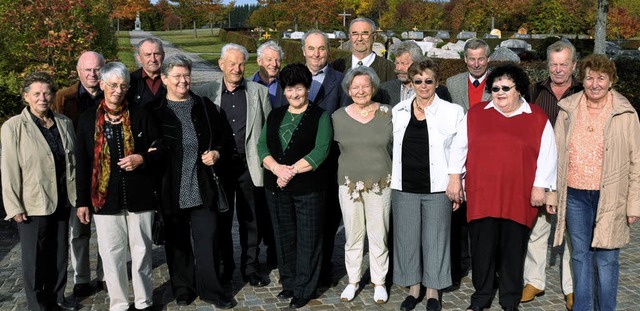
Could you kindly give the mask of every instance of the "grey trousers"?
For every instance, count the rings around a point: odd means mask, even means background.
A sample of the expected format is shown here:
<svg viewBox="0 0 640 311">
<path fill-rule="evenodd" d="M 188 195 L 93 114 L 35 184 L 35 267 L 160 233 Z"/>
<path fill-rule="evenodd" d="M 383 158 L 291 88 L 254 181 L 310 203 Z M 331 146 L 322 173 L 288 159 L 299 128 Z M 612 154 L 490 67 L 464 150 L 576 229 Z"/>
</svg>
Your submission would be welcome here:
<svg viewBox="0 0 640 311">
<path fill-rule="evenodd" d="M 74 274 L 74 284 L 88 283 L 91 281 L 90 258 L 90 251 L 91 224 L 82 224 L 76 214 L 76 209 L 72 207 L 69 218 L 70 236 L 70 259 Z M 100 281 L 104 280 L 104 276 L 101 257 L 96 253 L 97 258 L 96 271 L 97 280 Z"/>
</svg>

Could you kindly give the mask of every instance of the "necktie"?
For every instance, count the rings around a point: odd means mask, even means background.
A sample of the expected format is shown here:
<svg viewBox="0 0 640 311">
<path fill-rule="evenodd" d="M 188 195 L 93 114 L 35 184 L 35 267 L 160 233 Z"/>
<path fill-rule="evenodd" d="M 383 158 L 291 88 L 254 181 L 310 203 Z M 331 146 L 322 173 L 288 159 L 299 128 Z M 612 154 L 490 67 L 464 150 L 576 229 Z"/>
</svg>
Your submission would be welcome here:
<svg viewBox="0 0 640 311">
<path fill-rule="evenodd" d="M 359 66 L 363 66 L 363 62 L 362 61 L 358 61 L 357 65 Z"/>
<path fill-rule="evenodd" d="M 474 87 L 478 87 L 479 83 L 480 84 L 478 80 L 474 80 L 473 83 Z"/>
</svg>

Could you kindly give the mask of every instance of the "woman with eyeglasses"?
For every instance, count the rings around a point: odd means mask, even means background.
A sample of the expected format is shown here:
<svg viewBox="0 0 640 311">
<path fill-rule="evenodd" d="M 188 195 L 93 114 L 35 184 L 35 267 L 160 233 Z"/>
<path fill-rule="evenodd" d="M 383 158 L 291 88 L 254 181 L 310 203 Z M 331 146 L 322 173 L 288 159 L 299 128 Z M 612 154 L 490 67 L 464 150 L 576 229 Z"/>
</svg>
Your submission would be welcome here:
<svg viewBox="0 0 640 311">
<path fill-rule="evenodd" d="M 486 85 L 492 93 L 492 100 L 472 107 L 458 127 L 458 134 L 452 142 L 449 166 L 450 178 L 446 193 L 451 200 L 457 203 L 467 200 L 467 216 L 469 226 L 474 292 L 471 297 L 471 303 L 467 310 L 476 311 L 490 307 L 498 285 L 499 302 L 504 310 L 517 310 L 522 296 L 524 264 L 529 234 L 537 217 L 538 209 L 544 206 L 546 199 L 545 191 L 555 188 L 557 152 L 553 129 L 544 111 L 536 105 L 530 105 L 524 98 L 529 88 L 529 79 L 523 69 L 514 64 L 506 64 L 497 67 L 488 74 Z M 463 177 L 466 185 L 463 190 Z"/>
<path fill-rule="evenodd" d="M 78 121 L 76 158 L 78 163 L 77 174 L 77 215 L 83 224 L 89 224 L 93 213 L 97 234 L 99 252 L 103 263 L 104 277 L 107 284 L 111 311 L 138 310 L 150 310 L 153 303 L 152 294 L 152 242 L 151 237 L 154 214 L 154 176 L 160 160 L 158 152 L 148 152 L 152 143 L 159 135 L 158 127 L 142 109 L 130 107 L 125 98 L 129 83 L 130 76 L 127 69 L 121 62 L 111 62 L 100 69 L 100 87 L 104 93 L 104 99 L 94 108 L 83 113 Z M 132 274 L 131 281 L 134 293 L 134 305 L 130 308 L 128 295 L 129 283 L 127 272 L 127 253 L 131 254 Z"/>
<path fill-rule="evenodd" d="M 458 208 L 458 203 L 452 203 L 444 193 L 449 180 L 447 169 L 450 143 L 457 133 L 456 127 L 465 114 L 462 107 L 439 98 L 435 91 L 438 85 L 439 66 L 431 59 L 425 58 L 412 64 L 407 71 L 416 95 L 400 103 L 393 108 L 393 163 L 391 183 L 394 238 L 394 261 L 393 277 L 394 283 L 409 288 L 409 294 L 401 305 L 401 310 L 414 310 L 420 293 L 421 285 L 426 288 L 426 310 L 440 310 L 442 306 L 437 291 L 451 285 L 450 250 L 450 228 L 452 211 Z"/>
<path fill-rule="evenodd" d="M 365 237 L 369 238 L 369 264 L 371 281 L 374 285 L 374 302 L 378 304 L 384 303 L 389 299 L 385 284 L 388 268 L 388 258 L 387 237 L 389 229 L 389 217 L 391 206 L 391 190 L 389 186 L 391 170 L 391 143 L 392 139 L 391 106 L 382 105 L 371 100 L 379 85 L 379 78 L 372 68 L 361 66 L 349 70 L 342 82 L 342 89 L 352 98 L 353 103 L 336 111 L 332 116 L 334 129 L 334 139 L 339 147 L 338 172 L 339 198 L 345 230 L 345 262 L 349 283 L 341 294 L 341 301 L 352 301 L 360 287 L 359 283 L 363 274 L 362 267 Z"/>
</svg>

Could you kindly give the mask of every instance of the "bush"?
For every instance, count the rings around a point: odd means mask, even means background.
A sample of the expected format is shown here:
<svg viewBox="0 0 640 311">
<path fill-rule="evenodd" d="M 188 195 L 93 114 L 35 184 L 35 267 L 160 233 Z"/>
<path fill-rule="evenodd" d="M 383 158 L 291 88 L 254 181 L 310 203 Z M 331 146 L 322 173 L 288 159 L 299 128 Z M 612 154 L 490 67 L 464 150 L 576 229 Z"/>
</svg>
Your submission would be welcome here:
<svg viewBox="0 0 640 311">
<path fill-rule="evenodd" d="M 221 41 L 229 42 L 238 44 L 243 46 L 251 53 L 255 53 L 257 49 L 257 38 L 250 35 L 239 32 L 233 31 L 228 31 L 221 29 L 219 34 Z"/>
</svg>

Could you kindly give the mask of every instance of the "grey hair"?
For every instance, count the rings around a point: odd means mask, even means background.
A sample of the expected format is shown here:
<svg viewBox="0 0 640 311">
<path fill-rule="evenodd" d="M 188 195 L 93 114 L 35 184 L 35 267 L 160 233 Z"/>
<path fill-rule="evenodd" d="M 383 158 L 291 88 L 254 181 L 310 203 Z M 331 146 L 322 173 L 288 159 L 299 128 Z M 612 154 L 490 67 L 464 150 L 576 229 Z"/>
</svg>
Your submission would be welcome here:
<svg viewBox="0 0 640 311">
<path fill-rule="evenodd" d="M 574 45 L 567 41 L 561 40 L 560 40 L 548 46 L 547 51 L 547 62 L 551 61 L 550 60 L 550 54 L 553 52 L 560 52 L 565 49 L 569 50 L 571 54 L 571 56 L 573 63 L 576 63 L 577 61 L 576 49 L 575 49 Z"/>
<path fill-rule="evenodd" d="M 182 67 L 186 68 L 191 72 L 192 67 L 192 63 L 190 59 L 184 55 L 180 54 L 176 54 L 169 57 L 163 61 L 161 68 L 161 75 L 167 76 L 170 71 L 175 67 Z"/>
<path fill-rule="evenodd" d="M 467 40 L 464 46 L 464 53 L 465 57 L 467 56 L 467 52 L 469 49 L 474 50 L 478 49 L 479 48 L 483 48 L 485 52 L 485 56 L 488 57 L 491 55 L 490 47 L 489 46 L 484 40 L 475 38 L 474 38 Z"/>
<path fill-rule="evenodd" d="M 307 31 L 303 36 L 301 40 L 302 44 L 302 50 L 306 49 L 305 48 L 306 39 L 311 35 L 314 34 L 318 34 L 322 36 L 324 40 L 327 51 L 329 51 L 330 47 L 329 40 L 328 36 L 323 32 L 319 30 L 315 29 L 314 29 Z"/>
<path fill-rule="evenodd" d="M 368 23 L 371 27 L 372 31 L 371 29 L 372 34 L 375 33 L 376 29 L 376 25 L 374 21 L 368 18 L 364 17 L 359 17 L 357 18 L 356 18 L 350 22 L 349 31 L 350 32 L 351 32 L 351 28 L 354 23 L 359 22 L 364 22 Z"/>
<path fill-rule="evenodd" d="M 411 40 L 407 40 L 409 41 L 404 41 L 400 43 L 396 49 L 396 54 L 395 52 L 396 57 L 400 56 L 406 53 L 409 53 L 413 62 L 417 62 L 423 58 L 423 54 L 422 50 L 418 44 L 415 41 Z"/>
<path fill-rule="evenodd" d="M 31 85 L 34 83 L 39 83 L 48 84 L 49 88 L 52 93 L 56 93 L 57 89 L 57 85 L 55 81 L 52 76 L 45 72 L 32 72 L 25 77 L 22 83 L 21 89 L 22 93 L 29 93 Z M 26 106 L 28 104 L 25 102 Z"/>
<path fill-rule="evenodd" d="M 270 49 L 275 51 L 279 53 L 280 59 L 284 59 L 284 53 L 281 47 L 279 46 L 277 42 L 273 40 L 268 40 L 270 41 L 265 42 L 258 47 L 257 50 L 257 58 L 261 58 L 263 54 L 266 49 Z"/>
<path fill-rule="evenodd" d="M 94 55 L 99 61 L 101 67 L 104 66 L 105 62 L 105 58 L 99 53 L 92 51 L 87 51 L 83 53 L 82 53 L 78 59 L 77 66 L 79 69 L 80 67 L 80 61 L 82 57 L 83 56 L 89 54 Z"/>
<path fill-rule="evenodd" d="M 221 50 L 221 59 L 225 59 L 226 53 L 230 50 L 237 50 L 244 54 L 244 61 L 248 61 L 249 57 L 249 54 L 246 48 L 240 45 L 233 43 L 229 43 L 225 45 L 224 45 Z"/>
<path fill-rule="evenodd" d="M 100 70 L 100 77 L 101 81 L 105 82 L 105 83 L 113 77 L 121 78 L 129 85 L 130 79 L 130 75 L 126 67 L 123 63 L 119 62 L 109 62 L 104 65 Z"/>
<path fill-rule="evenodd" d="M 347 94 L 349 93 L 349 89 L 355 77 L 364 75 L 369 77 L 373 88 L 372 97 L 376 93 L 378 89 L 380 84 L 380 80 L 378 76 L 375 71 L 371 68 L 366 66 L 359 66 L 352 69 L 348 70 L 343 79 L 341 85 L 343 91 Z"/>
<path fill-rule="evenodd" d="M 163 44 L 161 40 L 155 37 L 148 37 L 142 40 L 137 44 L 135 54 L 138 55 L 140 54 L 140 49 L 143 44 L 147 42 L 153 43 L 158 45 L 160 49 L 160 52 L 164 55 L 165 53 L 163 48 Z"/>
</svg>

